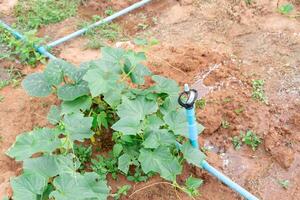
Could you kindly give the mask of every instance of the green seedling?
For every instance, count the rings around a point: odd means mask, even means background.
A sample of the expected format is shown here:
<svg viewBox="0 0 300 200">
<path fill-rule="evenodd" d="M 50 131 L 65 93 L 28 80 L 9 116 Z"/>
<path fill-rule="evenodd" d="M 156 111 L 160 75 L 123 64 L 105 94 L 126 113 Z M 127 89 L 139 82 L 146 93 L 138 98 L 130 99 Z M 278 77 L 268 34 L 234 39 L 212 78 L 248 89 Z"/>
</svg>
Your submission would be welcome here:
<svg viewBox="0 0 300 200">
<path fill-rule="evenodd" d="M 86 147 L 82 146 L 84 145 L 79 145 L 75 144 L 74 147 L 74 152 L 76 156 L 81 164 L 80 166 L 80 170 L 83 170 L 84 169 L 84 165 L 88 163 L 89 162 L 90 162 L 92 154 L 92 146 Z"/>
<path fill-rule="evenodd" d="M 226 129 L 230 128 L 230 123 L 228 121 L 224 120 L 222 120 L 221 124 L 222 128 Z"/>
<path fill-rule="evenodd" d="M 234 147 L 236 150 L 240 149 L 243 144 L 245 144 L 251 147 L 254 152 L 262 142 L 261 140 L 253 131 L 249 130 L 245 133 L 244 133 L 241 131 L 239 136 L 234 136 L 232 139 L 232 143 Z"/>
<path fill-rule="evenodd" d="M 283 187 L 284 189 L 288 189 L 288 188 L 290 184 L 289 180 L 278 180 L 278 182 L 282 188 Z"/>
<path fill-rule="evenodd" d="M 105 10 L 105 15 L 110 16 L 114 14 L 115 12 L 111 7 Z"/>
<path fill-rule="evenodd" d="M 261 143 L 261 140 L 255 133 L 250 130 L 249 130 L 244 134 L 243 135 L 242 142 L 251 147 L 254 152 Z"/>
<path fill-rule="evenodd" d="M 258 100 L 267 104 L 268 102 L 267 103 L 267 98 L 264 91 L 264 84 L 265 84 L 263 80 L 253 80 L 252 83 L 252 89 L 253 87 L 252 94 L 252 98 L 256 100 Z"/>
<path fill-rule="evenodd" d="M 130 185 L 123 185 L 122 187 L 118 187 L 118 189 L 116 193 L 111 195 L 114 199 L 115 200 L 119 200 L 122 196 L 126 196 L 128 191 L 132 188 L 131 187 Z"/>
<path fill-rule="evenodd" d="M 206 99 L 205 98 L 201 98 L 201 99 L 196 100 L 195 104 L 196 108 L 198 108 L 204 110 L 204 109 L 206 105 Z"/>
<path fill-rule="evenodd" d="M 195 178 L 191 176 L 186 180 L 184 189 L 187 194 L 191 197 L 199 196 L 200 195 L 199 191 L 199 187 L 203 184 L 203 180 L 201 179 Z"/>
<path fill-rule="evenodd" d="M 93 171 L 97 173 L 101 177 L 104 179 L 105 179 L 107 174 L 111 174 L 113 179 L 117 179 L 118 167 L 117 162 L 118 164 L 118 160 L 110 154 L 110 156 L 106 158 L 106 157 L 101 156 L 97 156 L 97 159 L 92 159 L 92 163 L 91 167 Z"/>
<path fill-rule="evenodd" d="M 234 112 L 238 115 L 239 115 L 244 112 L 244 108 L 242 106 L 241 108 L 235 109 Z"/>
<path fill-rule="evenodd" d="M 224 104 L 225 103 L 229 103 L 233 101 L 233 99 L 229 97 L 227 97 L 223 99 Z"/>
<path fill-rule="evenodd" d="M 234 147 L 235 150 L 239 150 L 241 147 L 243 143 L 242 142 L 241 137 L 243 136 L 239 135 L 241 136 L 234 136 L 232 139 L 232 143 Z"/>
<path fill-rule="evenodd" d="M 281 5 L 278 9 L 278 12 L 283 15 L 287 15 L 291 13 L 294 9 L 294 8 L 293 4 L 288 3 L 286 4 Z"/>
<path fill-rule="evenodd" d="M 138 28 L 142 30 L 146 30 L 149 26 L 148 24 L 144 23 L 139 23 L 137 26 Z"/>
</svg>

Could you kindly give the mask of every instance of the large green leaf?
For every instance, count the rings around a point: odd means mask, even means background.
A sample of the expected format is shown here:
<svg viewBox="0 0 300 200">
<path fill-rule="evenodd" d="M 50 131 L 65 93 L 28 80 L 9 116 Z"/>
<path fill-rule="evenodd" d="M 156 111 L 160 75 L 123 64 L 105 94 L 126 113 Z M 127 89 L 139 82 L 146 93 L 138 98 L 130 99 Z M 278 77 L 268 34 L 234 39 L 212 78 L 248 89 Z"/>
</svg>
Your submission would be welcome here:
<svg viewBox="0 0 300 200">
<path fill-rule="evenodd" d="M 84 115 L 80 113 L 72 113 L 74 114 L 66 115 L 64 118 L 64 123 L 67 135 L 68 133 L 69 135 L 71 140 L 75 140 L 82 141 L 85 139 L 91 138 L 93 134 L 93 133 L 91 130 L 93 118 L 91 117 L 84 117 Z"/>
<path fill-rule="evenodd" d="M 89 96 L 83 96 L 71 101 L 64 101 L 61 105 L 61 114 L 69 114 L 81 111 L 85 111 L 89 109 L 91 109 L 90 108 L 92 104 L 92 98 Z"/>
<path fill-rule="evenodd" d="M 48 178 L 56 176 L 60 174 L 68 173 L 72 174 L 76 172 L 76 171 L 80 165 L 81 164 L 73 161 L 74 157 L 71 153 L 67 155 L 45 155 L 41 157 L 35 158 L 31 158 L 24 160 L 23 164 L 23 168 L 25 172 L 30 172 L 39 174 L 45 177 L 46 178 Z"/>
<path fill-rule="evenodd" d="M 86 173 L 82 175 L 78 173 L 73 175 L 69 174 L 64 174 L 54 179 L 53 183 L 56 189 L 49 195 L 56 200 L 106 200 L 109 194 L 109 189 L 105 180 L 100 180 L 100 178 L 97 174 L 93 172 L 94 173 Z"/>
<path fill-rule="evenodd" d="M 169 95 L 170 96 L 178 96 L 180 89 L 178 85 L 175 80 L 169 79 L 163 76 L 155 75 L 151 77 L 156 83 L 155 88 L 156 92 L 160 93 L 164 93 Z"/>
<path fill-rule="evenodd" d="M 59 98 L 60 99 L 66 101 L 72 101 L 79 97 L 90 94 L 89 93 L 89 89 L 86 82 L 85 81 L 81 81 L 75 84 L 66 84 L 58 88 L 57 94 Z"/>
<path fill-rule="evenodd" d="M 171 146 L 175 144 L 176 143 L 176 139 L 174 135 L 168 132 L 167 130 L 163 129 L 156 129 L 158 130 L 154 130 L 149 133 L 148 132 L 148 136 L 143 143 L 143 146 L 146 148 L 157 148 L 160 146 Z"/>
<path fill-rule="evenodd" d="M 61 119 L 61 111 L 60 107 L 53 105 L 52 105 L 49 112 L 47 116 L 48 121 L 52 124 L 55 125 L 59 123 Z"/>
<path fill-rule="evenodd" d="M 141 96 L 140 96 L 133 100 L 129 100 L 127 97 L 123 97 L 122 102 L 118 107 L 117 109 L 117 113 L 122 120 L 122 118 L 126 118 L 129 116 L 133 118 L 137 121 L 143 120 L 147 114 L 148 115 L 154 113 L 158 110 L 158 106 L 156 102 L 147 100 L 145 97 Z"/>
<path fill-rule="evenodd" d="M 182 152 L 184 157 L 190 165 L 191 164 L 192 164 L 199 167 L 202 167 L 201 164 L 204 159 L 205 159 L 205 155 L 198 149 L 193 147 L 192 146 L 189 142 L 186 142 L 181 148 L 181 152 Z"/>
<path fill-rule="evenodd" d="M 135 135 L 141 131 L 142 126 L 140 122 L 136 120 L 137 119 L 133 116 L 129 116 L 126 118 L 122 118 L 113 125 L 112 128 L 117 131 L 121 132 L 126 135 Z"/>
<path fill-rule="evenodd" d="M 121 71 L 121 70 L 123 66 L 123 61 L 125 52 L 123 49 L 119 48 L 104 47 L 102 48 L 101 49 L 101 53 L 102 55 L 101 62 L 100 66 L 109 68 L 113 71 Z"/>
<path fill-rule="evenodd" d="M 44 128 L 42 129 L 34 130 L 34 131 L 22 134 L 17 136 L 16 141 L 9 149 L 6 154 L 17 160 L 23 160 L 30 157 L 34 154 L 40 152 L 50 153 L 61 146 L 61 143 L 58 137 L 59 132 L 55 129 Z"/>
<path fill-rule="evenodd" d="M 13 191 L 13 199 L 16 200 L 39 200 L 41 195 L 43 194 L 44 189 L 46 189 L 46 187 L 48 179 L 36 173 L 25 173 L 20 176 L 15 178 L 11 178 L 11 184 Z"/>
<path fill-rule="evenodd" d="M 52 93 L 52 88 L 50 84 L 43 73 L 34 73 L 29 75 L 22 81 L 22 85 L 23 87 L 30 96 L 43 97 L 47 96 Z"/>
<path fill-rule="evenodd" d="M 140 161 L 142 169 L 146 173 L 152 172 L 156 172 L 160 174 L 161 176 L 167 180 L 171 181 L 175 181 L 176 180 L 176 176 L 181 173 L 182 169 L 182 168 L 179 162 L 176 157 L 173 156 L 170 152 L 168 148 L 164 147 L 160 147 L 156 149 L 152 151 L 153 150 L 141 149 L 140 151 L 140 155 L 138 159 Z"/>
<path fill-rule="evenodd" d="M 116 84 L 117 80 L 119 80 L 120 76 L 116 73 L 111 70 L 105 70 L 105 68 L 95 68 L 97 69 L 92 69 L 87 72 L 83 78 L 84 80 L 88 82 L 88 85 L 90 90 L 93 97 L 99 96 L 101 94 L 108 92 L 113 92 L 115 87 L 117 87 Z"/>
</svg>

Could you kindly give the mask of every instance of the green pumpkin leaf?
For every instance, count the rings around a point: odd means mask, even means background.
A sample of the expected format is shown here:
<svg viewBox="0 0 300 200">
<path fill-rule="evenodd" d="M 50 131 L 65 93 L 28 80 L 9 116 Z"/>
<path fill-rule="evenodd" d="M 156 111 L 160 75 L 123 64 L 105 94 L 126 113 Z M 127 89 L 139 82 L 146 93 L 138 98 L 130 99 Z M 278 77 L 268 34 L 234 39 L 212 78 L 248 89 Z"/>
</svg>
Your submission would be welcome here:
<svg viewBox="0 0 300 200">
<path fill-rule="evenodd" d="M 60 107 L 53 105 L 52 105 L 49 112 L 47 116 L 48 121 L 52 124 L 55 125 L 59 123 L 61 119 L 61 111 Z"/>
<path fill-rule="evenodd" d="M 55 178 L 53 184 L 57 190 L 51 192 L 50 197 L 56 200 L 85 200 L 89 199 L 98 200 L 106 200 L 109 194 L 109 189 L 105 180 L 100 180 L 100 178 L 97 174 L 93 172 L 94 173 L 89 173 L 81 174 L 77 173 L 73 175 L 69 174 L 64 174 Z"/>
<path fill-rule="evenodd" d="M 49 62 L 49 63 L 44 71 L 44 74 L 46 79 L 50 85 L 56 85 L 56 86 L 62 83 L 63 79 L 63 71 L 60 65 L 60 60 L 58 59 L 51 59 Z"/>
<path fill-rule="evenodd" d="M 169 129 L 173 131 L 175 135 L 180 135 L 184 136 L 188 138 L 188 124 L 186 118 L 184 109 L 180 109 L 179 111 L 172 111 L 166 114 L 165 113 L 164 120 L 169 127 Z"/>
<path fill-rule="evenodd" d="M 135 135 L 141 131 L 142 126 L 140 122 L 136 120 L 136 117 L 130 116 L 126 117 L 128 118 L 123 118 L 116 122 L 112 127 L 115 131 L 117 131 L 121 132 L 126 135 Z"/>
<path fill-rule="evenodd" d="M 62 115 L 67 114 L 76 113 L 76 112 L 89 110 L 92 104 L 92 98 L 89 96 L 83 96 L 71 101 L 64 101 L 61 105 L 61 113 Z"/>
<path fill-rule="evenodd" d="M 122 61 L 124 58 L 125 52 L 123 49 L 119 48 L 103 47 L 102 49 L 101 47 L 101 52 L 102 56 L 101 61 L 101 66 L 105 66 L 113 71 L 121 71 L 122 67 L 123 69 L 123 65 Z"/>
<path fill-rule="evenodd" d="M 182 152 L 184 157 L 189 164 L 192 164 L 199 167 L 202 167 L 201 162 L 205 159 L 205 155 L 198 149 L 193 147 L 189 142 L 186 142 L 181 148 L 181 152 Z"/>
<path fill-rule="evenodd" d="M 44 74 L 42 73 L 34 73 L 29 75 L 22 81 L 22 85 L 23 87 L 30 96 L 41 97 L 45 97 L 51 94 L 52 90 L 52 88 L 50 84 L 48 82 Z"/>
<path fill-rule="evenodd" d="M 74 114 L 67 115 L 64 117 L 64 121 L 66 132 L 70 137 L 70 139 L 74 141 L 75 140 L 82 141 L 85 139 L 91 138 L 93 136 L 93 132 L 91 130 L 93 118 L 91 117 L 84 117 L 84 115 L 80 113 L 72 113 Z"/>
<path fill-rule="evenodd" d="M 200 187 L 203 183 L 203 180 L 201 179 L 195 178 L 191 176 L 186 180 L 185 184 L 187 188 L 192 189 L 196 189 Z"/>
<path fill-rule="evenodd" d="M 79 97 L 90 94 L 89 93 L 89 89 L 86 82 L 82 81 L 75 84 L 66 84 L 58 88 L 57 94 L 59 98 L 60 99 L 66 101 L 72 101 Z"/>
<path fill-rule="evenodd" d="M 131 157 L 130 155 L 125 153 L 126 154 L 124 154 L 118 158 L 118 169 L 125 173 L 126 174 L 128 173 L 130 164 L 131 164 Z"/>
<path fill-rule="evenodd" d="M 58 137 L 59 133 L 56 129 L 43 128 L 43 129 L 34 130 L 30 132 L 21 134 L 17 136 L 16 141 L 7 151 L 7 155 L 19 161 L 30 157 L 34 154 L 39 152 L 52 153 L 53 151 L 61 146 L 61 143 Z"/>
<path fill-rule="evenodd" d="M 154 130 L 149 133 L 148 132 L 148 136 L 143 143 L 142 143 L 145 148 L 152 148 L 154 149 L 159 147 L 160 146 L 171 146 L 175 144 L 176 143 L 176 139 L 174 135 L 168 132 L 167 130 L 163 129 L 156 129 L 158 130 Z"/>
<path fill-rule="evenodd" d="M 119 80 L 120 76 L 112 71 L 113 70 L 106 70 L 103 68 L 95 68 L 97 69 L 92 69 L 87 72 L 83 78 L 84 80 L 88 82 L 88 85 L 92 95 L 92 97 L 95 97 L 107 92 L 113 92 L 116 85 L 117 80 Z"/>
<path fill-rule="evenodd" d="M 60 174 L 68 173 L 72 174 L 76 172 L 80 165 L 81 164 L 77 162 L 73 162 L 74 156 L 70 154 L 66 155 L 45 155 L 41 157 L 35 158 L 31 158 L 24 160 L 23 165 L 24 170 L 25 172 L 29 172 L 36 173 L 45 177 L 46 178 L 48 178 L 56 176 Z"/>
<path fill-rule="evenodd" d="M 16 200 L 38 200 L 41 198 L 37 198 L 42 194 L 43 194 L 44 189 L 46 188 L 48 179 L 38 174 L 34 173 L 25 173 L 20 176 L 15 178 L 11 178 L 11 184 L 13 191 L 13 199 Z"/>
<path fill-rule="evenodd" d="M 182 169 L 182 168 L 179 162 L 176 157 L 173 156 L 170 152 L 168 148 L 164 147 L 160 147 L 156 149 L 152 151 L 153 150 L 142 149 L 140 150 L 140 154 L 138 160 L 140 161 L 142 169 L 146 173 L 152 172 L 156 172 L 160 174 L 161 176 L 167 180 L 171 181 L 175 181 L 176 180 L 176 176 L 181 173 Z"/>
<path fill-rule="evenodd" d="M 135 121 L 139 121 L 144 119 L 146 115 L 148 115 L 154 113 L 158 110 L 158 106 L 156 102 L 147 100 L 145 97 L 140 96 L 133 100 L 129 100 L 126 96 L 122 99 L 122 103 L 118 106 L 117 110 L 117 114 L 118 114 L 120 118 L 126 118 L 129 116 L 135 119 Z"/>
<path fill-rule="evenodd" d="M 155 87 L 154 87 L 156 92 L 160 93 L 164 93 L 169 95 L 170 96 L 174 96 L 178 97 L 178 96 L 180 89 L 178 85 L 175 80 L 169 79 L 163 76 L 155 75 L 151 77 L 156 83 Z"/>
</svg>

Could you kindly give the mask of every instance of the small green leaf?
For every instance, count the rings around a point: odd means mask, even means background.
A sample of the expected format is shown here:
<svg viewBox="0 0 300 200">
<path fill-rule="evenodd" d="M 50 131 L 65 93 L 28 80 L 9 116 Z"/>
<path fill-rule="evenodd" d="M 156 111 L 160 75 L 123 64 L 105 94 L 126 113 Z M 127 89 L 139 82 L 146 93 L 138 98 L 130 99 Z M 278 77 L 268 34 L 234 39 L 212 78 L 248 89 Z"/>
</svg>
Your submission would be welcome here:
<svg viewBox="0 0 300 200">
<path fill-rule="evenodd" d="M 123 150 L 123 146 L 120 144 L 115 144 L 113 148 L 113 155 L 114 157 L 118 157 L 122 151 Z"/>
<path fill-rule="evenodd" d="M 22 85 L 23 87 L 30 96 L 41 97 L 45 97 L 51 94 L 52 90 L 52 88 L 50 84 L 48 82 L 44 74 L 42 73 L 34 73 L 29 75 L 22 81 Z"/>
<path fill-rule="evenodd" d="M 45 129 L 41 129 L 35 130 L 31 132 L 25 133 L 17 136 L 16 141 L 7 151 L 7 155 L 19 161 L 19 160 L 23 160 L 30 157 L 34 154 L 39 152 L 52 153 L 53 151 L 61 146 L 61 143 L 58 137 L 59 132 L 55 129 L 43 128 Z"/>
<path fill-rule="evenodd" d="M 48 121 L 52 124 L 55 125 L 59 123 L 61 119 L 61 111 L 60 107 L 53 105 L 52 105 L 49 112 L 47 116 Z"/>
<path fill-rule="evenodd" d="M 41 195 L 46 187 L 47 183 L 48 180 L 44 177 L 38 174 L 34 173 L 25 173 L 20 176 L 12 179 L 11 180 L 11 184 L 13 191 L 13 199 L 16 200 L 38 200 L 38 196 Z"/>
<path fill-rule="evenodd" d="M 84 117 L 84 115 L 80 113 L 72 113 L 74 114 L 67 115 L 64 117 L 64 121 L 66 132 L 70 137 L 70 139 L 74 141 L 75 140 L 82 141 L 85 139 L 91 138 L 93 136 L 93 132 L 91 130 L 93 118 L 91 117 Z"/>
<path fill-rule="evenodd" d="M 103 126 L 103 127 L 107 129 L 108 127 L 107 115 L 106 115 L 105 111 L 103 111 L 99 113 L 97 117 L 97 122 L 99 127 Z"/>
<path fill-rule="evenodd" d="M 189 164 L 192 164 L 199 167 L 202 167 L 201 162 L 205 159 L 205 155 L 198 149 L 193 147 L 192 146 L 189 142 L 186 142 L 181 148 L 181 150 L 185 159 L 186 159 Z"/>
<path fill-rule="evenodd" d="M 86 82 L 82 81 L 75 84 L 66 84 L 58 88 L 57 94 L 59 98 L 60 99 L 66 101 L 72 101 L 79 97 L 90 94 L 89 93 L 89 89 Z"/>
<path fill-rule="evenodd" d="M 189 188 L 197 189 L 198 188 L 203 184 L 203 180 L 201 179 L 195 178 L 191 176 L 186 180 L 185 185 Z"/>
<path fill-rule="evenodd" d="M 128 173 L 130 164 L 131 164 L 131 156 L 127 154 L 124 154 L 118 158 L 118 169 L 120 170 L 126 174 Z"/>
<path fill-rule="evenodd" d="M 80 111 L 84 111 L 89 110 L 92 104 L 92 98 L 88 96 L 83 96 L 71 101 L 64 101 L 61 106 L 62 110 L 61 113 L 62 115 L 67 114 L 75 113 Z"/>
</svg>

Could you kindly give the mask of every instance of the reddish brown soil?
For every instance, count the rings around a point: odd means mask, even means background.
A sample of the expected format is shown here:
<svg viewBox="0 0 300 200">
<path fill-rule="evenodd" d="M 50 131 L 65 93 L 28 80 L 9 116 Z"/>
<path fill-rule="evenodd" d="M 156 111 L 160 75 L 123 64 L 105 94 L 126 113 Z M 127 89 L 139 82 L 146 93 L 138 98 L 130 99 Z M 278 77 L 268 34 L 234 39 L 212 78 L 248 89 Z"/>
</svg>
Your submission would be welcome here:
<svg viewBox="0 0 300 200">
<path fill-rule="evenodd" d="M 148 65 L 154 73 L 168 76 L 182 84 L 188 82 L 206 99 L 207 104 L 203 110 L 197 110 L 197 118 L 206 128 L 200 139 L 201 144 L 211 149 L 208 153 L 208 161 L 227 175 L 263 200 L 293 200 L 300 199 L 300 67 L 300 26 L 298 18 L 289 18 L 276 13 L 276 1 L 257 1 L 247 6 L 244 1 L 222 0 L 215 1 L 189 0 L 157 0 L 147 6 L 117 21 L 123 27 L 125 35 L 131 38 L 138 36 L 158 39 L 161 43 L 147 51 Z M 28 97 L 21 88 L 15 89 L 8 87 L 0 91 L 4 99 L 0 104 L 0 133 L 3 138 L 0 157 L 0 198 L 4 195 L 10 177 L 18 173 L 20 166 L 5 156 L 4 152 L 12 143 L 19 133 L 30 130 L 35 126 L 46 126 L 45 116 L 54 98 L 36 99 Z M 54 39 L 76 30 L 78 18 L 89 18 L 94 15 L 102 15 L 108 5 L 116 10 L 129 6 L 133 1 L 90 1 L 79 9 L 79 16 L 40 30 L 40 35 L 49 35 Z M 157 176 L 145 183 L 134 184 L 126 199 L 191 199 L 184 194 L 175 190 Z M 177 180 L 182 183 L 190 174 L 203 178 L 205 182 L 200 191 L 202 195 L 195 199 L 218 200 L 232 200 L 241 198 L 206 172 L 186 165 L 184 172 Z M 57 55 L 76 64 L 100 57 L 99 51 L 84 49 L 85 37 L 69 42 L 58 48 Z M 245 130 L 253 130 L 263 141 L 256 152 L 245 146 L 236 151 L 232 148 L 231 138 Z M 253 79 L 263 79 L 266 83 L 265 89 L 269 104 L 267 105 L 251 98 Z M 113 190 L 128 182 L 122 175 L 117 182 L 109 178 Z M 279 185 L 278 180 L 289 180 L 290 184 L 286 190 Z M 138 23 L 146 23 L 150 26 L 145 31 L 137 27 Z M 221 124 L 224 119 L 231 125 L 228 129 L 222 128 Z M 129 197 L 135 191 L 142 188 L 142 190 Z M 235 109 L 241 109 L 242 113 L 236 113 Z M 27 73 L 36 70 L 23 70 Z"/>
</svg>

